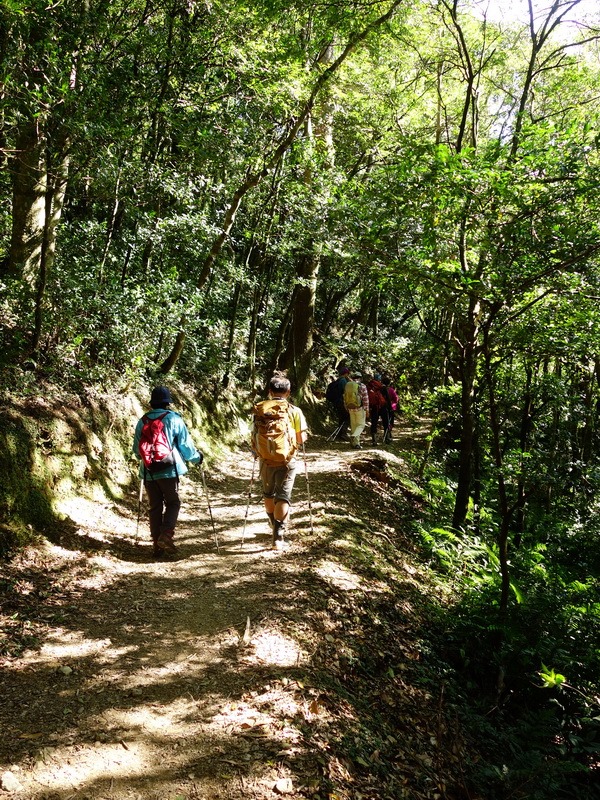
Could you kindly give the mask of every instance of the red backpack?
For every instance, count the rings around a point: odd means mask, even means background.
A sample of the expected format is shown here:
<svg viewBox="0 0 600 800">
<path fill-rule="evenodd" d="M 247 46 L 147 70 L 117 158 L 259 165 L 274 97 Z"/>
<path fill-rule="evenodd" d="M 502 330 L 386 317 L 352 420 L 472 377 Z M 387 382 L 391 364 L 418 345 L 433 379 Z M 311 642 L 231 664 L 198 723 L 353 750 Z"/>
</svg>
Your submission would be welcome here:
<svg viewBox="0 0 600 800">
<path fill-rule="evenodd" d="M 169 412 L 167 411 L 162 415 L 153 419 L 145 415 L 142 419 L 142 426 L 138 448 L 139 453 L 145 468 L 148 472 L 153 473 L 175 464 L 175 459 L 173 453 L 173 448 L 170 444 L 167 436 L 163 421 Z"/>
<path fill-rule="evenodd" d="M 369 407 L 372 409 L 380 410 L 387 405 L 387 391 L 384 395 L 385 387 L 379 381 L 374 380 L 369 383 L 368 388 Z"/>
</svg>

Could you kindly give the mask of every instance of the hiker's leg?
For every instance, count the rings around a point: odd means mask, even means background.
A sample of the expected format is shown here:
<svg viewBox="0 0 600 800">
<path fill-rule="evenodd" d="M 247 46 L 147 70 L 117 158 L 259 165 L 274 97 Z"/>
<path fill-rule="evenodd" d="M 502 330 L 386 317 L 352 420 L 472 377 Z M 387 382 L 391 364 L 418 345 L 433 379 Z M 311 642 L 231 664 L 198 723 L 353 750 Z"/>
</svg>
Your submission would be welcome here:
<svg viewBox="0 0 600 800">
<path fill-rule="evenodd" d="M 260 466 L 260 478 L 262 483 L 263 493 L 263 500 L 266 514 L 269 520 L 271 531 L 274 529 L 275 489 L 275 472 L 273 467 L 268 467 L 263 461 Z"/>
<path fill-rule="evenodd" d="M 273 537 L 274 547 L 278 542 L 282 542 L 288 520 L 291 501 L 291 496 L 295 479 L 296 469 L 296 460 L 294 459 L 285 467 L 277 468 L 275 474 L 274 520 Z"/>
<path fill-rule="evenodd" d="M 291 498 L 296 472 L 297 463 L 296 459 L 292 459 L 287 466 L 283 467 L 277 468 L 275 476 L 274 515 L 276 521 L 283 522 L 287 519 L 291 502 Z"/>
<path fill-rule="evenodd" d="M 274 516 L 274 520 L 275 524 L 280 523 L 286 523 L 289 513 L 290 504 L 284 500 L 279 500 L 275 502 Z"/>
<path fill-rule="evenodd" d="M 384 443 L 391 439 L 390 421 L 389 410 L 385 407 L 381 409 L 382 428 L 383 426 L 384 435 L 383 437 Z"/>
<path fill-rule="evenodd" d="M 354 446 L 356 446 L 358 441 L 356 433 L 357 426 L 357 418 L 356 414 L 359 409 L 349 409 L 350 427 L 350 443 Z"/>
<path fill-rule="evenodd" d="M 174 530 L 177 523 L 179 513 L 181 505 L 178 489 L 179 482 L 177 478 L 165 478 L 158 481 L 160 482 L 164 498 L 165 506 L 163 517 L 162 531 L 169 530 Z"/>
<path fill-rule="evenodd" d="M 353 427 L 352 430 L 352 435 L 353 443 L 357 448 L 361 448 L 360 441 L 361 435 L 366 425 L 366 413 L 364 408 L 353 410 L 350 413 Z"/>
<path fill-rule="evenodd" d="M 144 482 L 149 504 L 149 518 L 150 534 L 155 545 L 160 535 L 162 527 L 164 500 L 162 489 L 158 481 L 148 480 Z"/>
<path fill-rule="evenodd" d="M 175 546 L 173 542 L 175 529 L 181 505 L 178 490 L 179 479 L 175 478 L 164 478 L 158 480 L 164 499 L 165 506 L 158 545 L 168 552 L 175 552 Z"/>
<path fill-rule="evenodd" d="M 350 421 L 348 412 L 342 402 L 337 406 L 338 426 L 341 426 L 341 430 L 338 438 L 343 439 L 347 438 L 347 431 Z"/>
<path fill-rule="evenodd" d="M 269 520 L 269 524 L 272 532 L 273 531 L 275 522 L 274 515 L 275 507 L 275 503 L 274 498 L 270 497 L 264 497 L 264 503 L 265 511 Z"/>
<path fill-rule="evenodd" d="M 371 411 L 371 417 L 370 428 L 371 436 L 373 444 L 376 444 L 376 440 L 377 428 L 379 416 L 379 410 L 374 407 Z"/>
</svg>

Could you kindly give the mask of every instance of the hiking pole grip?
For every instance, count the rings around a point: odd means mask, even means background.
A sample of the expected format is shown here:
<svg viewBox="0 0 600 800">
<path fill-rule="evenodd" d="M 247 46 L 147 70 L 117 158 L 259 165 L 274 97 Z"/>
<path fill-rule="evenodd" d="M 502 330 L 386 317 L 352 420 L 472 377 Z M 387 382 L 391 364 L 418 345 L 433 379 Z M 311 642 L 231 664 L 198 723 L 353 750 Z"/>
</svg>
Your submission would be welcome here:
<svg viewBox="0 0 600 800">
<path fill-rule="evenodd" d="M 309 513 L 310 527 L 311 535 L 314 535 L 313 522 L 312 507 L 310 489 L 310 485 L 309 481 L 307 463 L 305 445 L 302 441 L 302 449 L 304 465 L 306 482 L 307 486 L 307 493 Z"/>
</svg>

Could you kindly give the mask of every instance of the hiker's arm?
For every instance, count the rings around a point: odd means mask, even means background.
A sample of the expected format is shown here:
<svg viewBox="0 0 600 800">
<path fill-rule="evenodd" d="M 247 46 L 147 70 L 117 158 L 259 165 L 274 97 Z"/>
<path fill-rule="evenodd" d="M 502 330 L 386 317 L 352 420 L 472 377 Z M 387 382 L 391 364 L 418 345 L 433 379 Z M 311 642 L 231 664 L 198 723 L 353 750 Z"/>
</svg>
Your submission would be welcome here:
<svg viewBox="0 0 600 800">
<path fill-rule="evenodd" d="M 308 438 L 308 430 L 306 421 L 302 412 L 298 408 L 298 413 L 297 418 L 294 425 L 297 445 L 301 446 Z"/>
<path fill-rule="evenodd" d="M 370 417 L 369 416 L 369 400 L 367 387 L 361 383 L 360 385 L 360 389 L 362 401 L 362 406 L 365 412 L 366 418 Z"/>
<path fill-rule="evenodd" d="M 182 457 L 186 461 L 192 464 L 201 464 L 203 460 L 203 454 L 195 447 L 188 430 L 183 421 L 178 428 L 174 439 L 174 443 Z"/>
<path fill-rule="evenodd" d="M 133 442 L 132 449 L 133 453 L 140 462 L 141 458 L 139 451 L 139 444 L 141 432 L 142 424 L 141 420 L 139 420 L 136 426 Z"/>
</svg>

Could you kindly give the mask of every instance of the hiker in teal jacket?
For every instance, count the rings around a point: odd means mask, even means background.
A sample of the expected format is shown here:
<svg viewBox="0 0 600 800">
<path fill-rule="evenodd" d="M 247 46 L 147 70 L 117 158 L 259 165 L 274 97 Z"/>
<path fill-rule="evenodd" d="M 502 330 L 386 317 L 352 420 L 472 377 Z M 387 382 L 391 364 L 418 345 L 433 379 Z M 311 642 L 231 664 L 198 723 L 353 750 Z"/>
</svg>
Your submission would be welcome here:
<svg viewBox="0 0 600 800">
<path fill-rule="evenodd" d="M 175 553 L 174 532 L 181 504 L 178 491 L 179 477 L 187 473 L 188 469 L 186 463 L 201 464 L 203 460 L 203 454 L 196 449 L 185 424 L 180 415 L 169 409 L 172 399 L 167 387 L 156 387 L 152 392 L 150 404 L 152 410 L 137 422 L 132 451 L 140 461 L 139 476 L 143 480 L 149 502 L 149 520 L 154 554 L 157 558 L 162 555 Z M 149 473 L 140 456 L 139 445 L 143 427 L 146 419 L 155 419 L 161 416 L 166 436 L 171 447 L 174 463 Z"/>
</svg>

